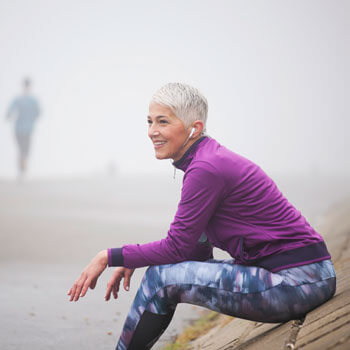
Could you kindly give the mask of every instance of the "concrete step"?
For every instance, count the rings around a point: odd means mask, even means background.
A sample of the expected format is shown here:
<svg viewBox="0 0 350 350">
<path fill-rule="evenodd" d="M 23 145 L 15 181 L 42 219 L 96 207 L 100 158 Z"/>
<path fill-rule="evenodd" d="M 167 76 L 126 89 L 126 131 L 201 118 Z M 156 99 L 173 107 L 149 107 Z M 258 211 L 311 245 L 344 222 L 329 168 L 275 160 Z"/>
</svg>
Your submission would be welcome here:
<svg viewBox="0 0 350 350">
<path fill-rule="evenodd" d="M 267 324 L 235 319 L 223 327 L 218 326 L 212 329 L 205 335 L 191 343 L 189 350 L 278 350 L 282 349 L 291 350 L 311 350 L 350 349 L 350 201 L 340 204 L 329 213 L 327 221 L 319 231 L 323 234 L 335 265 L 337 276 L 337 290 L 335 296 L 329 301 L 307 314 L 304 320 L 296 320 L 281 324 Z"/>
</svg>

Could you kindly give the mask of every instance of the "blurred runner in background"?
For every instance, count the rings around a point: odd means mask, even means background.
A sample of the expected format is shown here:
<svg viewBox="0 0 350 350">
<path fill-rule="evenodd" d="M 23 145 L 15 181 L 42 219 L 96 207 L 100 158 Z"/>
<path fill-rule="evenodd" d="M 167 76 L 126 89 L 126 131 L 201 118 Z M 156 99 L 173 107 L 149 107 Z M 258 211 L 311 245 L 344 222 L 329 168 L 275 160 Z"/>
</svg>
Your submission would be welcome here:
<svg viewBox="0 0 350 350">
<path fill-rule="evenodd" d="M 27 170 L 28 162 L 28 158 L 30 150 L 31 139 L 35 123 L 40 114 L 40 110 L 38 101 L 35 97 L 31 95 L 31 81 L 28 77 L 23 80 L 23 93 L 15 98 L 10 105 L 6 117 L 9 120 L 14 120 L 15 128 L 14 133 L 17 145 L 18 145 L 18 175 L 19 179 L 23 178 Z"/>
</svg>

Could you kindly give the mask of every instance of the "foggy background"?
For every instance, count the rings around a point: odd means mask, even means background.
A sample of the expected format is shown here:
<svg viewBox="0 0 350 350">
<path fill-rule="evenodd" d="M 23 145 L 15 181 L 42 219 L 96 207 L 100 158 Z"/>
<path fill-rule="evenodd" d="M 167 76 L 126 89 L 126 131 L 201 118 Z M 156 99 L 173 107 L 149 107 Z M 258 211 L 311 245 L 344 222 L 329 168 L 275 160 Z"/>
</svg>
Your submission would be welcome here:
<svg viewBox="0 0 350 350">
<path fill-rule="evenodd" d="M 33 93 L 40 99 L 42 114 L 33 136 L 32 155 L 29 168 L 30 177 L 50 177 L 91 174 L 105 171 L 109 164 L 114 163 L 121 174 L 173 172 L 167 161 L 156 161 L 147 133 L 146 119 L 150 97 L 156 89 L 168 82 L 178 81 L 194 85 L 207 97 L 209 104 L 208 134 L 229 148 L 246 156 L 260 165 L 268 172 L 287 174 L 349 175 L 350 169 L 347 154 L 349 147 L 348 131 L 350 126 L 348 101 L 349 89 L 349 1 L 330 1 L 151 1 L 18 1 L 0 1 L 0 110 L 4 116 L 11 99 L 19 92 L 22 78 L 27 75 L 33 79 Z M 3 121 L 0 125 L 0 178 L 11 178 L 16 174 L 15 150 L 10 123 Z"/>
<path fill-rule="evenodd" d="M 275 180 L 282 191 L 320 233 L 330 214 L 350 201 L 349 131 L 349 44 L 350 2 L 340 0 L 182 1 L 28 0 L 0 0 L 0 315 L 0 349 L 113 349 L 120 334 L 122 326 L 145 269 L 137 269 L 132 279 L 130 293 L 121 292 L 118 301 L 103 302 L 105 286 L 111 273 L 111 268 L 101 276 L 97 288 L 77 303 L 69 303 L 66 293 L 87 263 L 100 250 L 129 243 L 143 243 L 164 238 L 175 213 L 180 194 L 182 174 L 179 170 L 173 180 L 173 168 L 169 160 L 155 160 L 153 147 L 147 136 L 148 103 L 155 90 L 169 82 L 184 82 L 197 87 L 209 101 L 208 134 L 225 146 L 257 163 Z M 12 99 L 21 92 L 22 79 L 28 76 L 33 80 L 32 92 L 39 99 L 41 114 L 33 134 L 28 176 L 24 182 L 16 183 L 17 151 L 13 135 L 13 125 L 4 119 Z M 154 349 L 159 349 L 200 313 L 200 309 L 189 305 L 179 305 L 171 324 Z M 214 250 L 215 259 L 226 257 L 222 251 Z"/>
</svg>

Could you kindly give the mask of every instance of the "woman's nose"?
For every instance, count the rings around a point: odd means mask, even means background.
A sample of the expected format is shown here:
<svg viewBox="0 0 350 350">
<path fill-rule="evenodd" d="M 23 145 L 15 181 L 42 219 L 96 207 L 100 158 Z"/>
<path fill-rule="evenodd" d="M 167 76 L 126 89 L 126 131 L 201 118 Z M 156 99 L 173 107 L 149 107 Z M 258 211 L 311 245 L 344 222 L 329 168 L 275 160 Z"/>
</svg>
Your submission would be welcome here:
<svg viewBox="0 0 350 350">
<path fill-rule="evenodd" d="M 157 128 L 158 127 L 156 127 L 152 125 L 151 125 L 148 130 L 148 133 L 149 137 L 158 136 L 160 134 Z"/>
</svg>

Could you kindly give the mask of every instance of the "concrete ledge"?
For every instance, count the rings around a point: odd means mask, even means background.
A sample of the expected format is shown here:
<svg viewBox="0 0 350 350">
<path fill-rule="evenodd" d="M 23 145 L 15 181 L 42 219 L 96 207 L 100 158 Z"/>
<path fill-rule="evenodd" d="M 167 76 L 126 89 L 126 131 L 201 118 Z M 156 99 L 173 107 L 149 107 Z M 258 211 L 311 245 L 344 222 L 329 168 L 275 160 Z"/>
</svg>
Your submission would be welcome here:
<svg viewBox="0 0 350 350">
<path fill-rule="evenodd" d="M 282 349 L 291 350 L 350 349 L 350 203 L 342 203 L 329 214 L 327 222 L 319 230 L 324 236 L 337 272 L 337 289 L 336 294 L 331 300 L 309 313 L 304 320 L 297 320 L 282 324 L 267 324 L 235 319 L 223 327 L 218 326 L 212 329 L 205 335 L 190 344 L 189 349 L 194 350 L 269 350 Z"/>
</svg>

